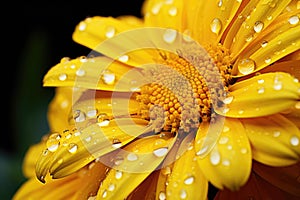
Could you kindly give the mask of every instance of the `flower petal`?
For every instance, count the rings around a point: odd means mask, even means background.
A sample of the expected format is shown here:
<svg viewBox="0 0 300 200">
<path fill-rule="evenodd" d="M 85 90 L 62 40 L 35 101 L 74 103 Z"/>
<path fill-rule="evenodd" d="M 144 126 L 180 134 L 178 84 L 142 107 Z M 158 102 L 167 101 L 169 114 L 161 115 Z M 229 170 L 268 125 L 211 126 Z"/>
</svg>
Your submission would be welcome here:
<svg viewBox="0 0 300 200">
<path fill-rule="evenodd" d="M 129 19 L 129 16 L 120 17 L 116 19 L 111 17 L 97 17 L 88 18 L 81 22 L 77 25 L 73 34 L 73 39 L 74 41 L 87 47 L 94 51 L 98 52 L 111 58 L 127 64 L 133 66 L 138 66 L 142 64 L 149 63 L 153 62 L 153 56 L 152 51 L 148 52 L 145 47 L 140 51 L 141 47 L 138 41 L 145 41 L 146 36 L 145 35 L 145 31 L 138 32 L 141 34 L 135 34 L 132 38 L 130 32 L 131 31 L 138 30 L 140 24 L 135 22 L 138 20 Z M 120 34 L 120 33 L 128 32 L 125 34 Z"/>
<path fill-rule="evenodd" d="M 290 0 L 275 1 L 269 2 L 257 0 L 252 0 L 248 2 L 248 3 L 236 19 L 228 32 L 225 39 L 224 44 L 227 48 L 231 50 L 233 57 L 239 54 L 244 48 L 250 44 L 253 39 L 259 35 L 262 30 L 267 28 L 270 24 L 282 11 L 289 4 Z"/>
<path fill-rule="evenodd" d="M 283 115 L 291 121 L 299 128 L 300 128 L 300 101 L 298 101 L 295 105 L 295 106 L 291 108 L 286 111 L 282 112 Z"/>
<path fill-rule="evenodd" d="M 108 123 L 99 125 L 95 123 L 79 131 L 75 128 L 66 130 L 60 133 L 55 133 L 49 137 L 47 144 L 47 148 L 39 158 L 36 167 L 36 173 L 38 178 L 43 182 L 46 175 L 50 170 L 50 174 L 55 178 L 63 177 L 74 172 L 93 160 L 122 146 L 128 143 L 140 135 L 148 130 L 147 127 L 148 122 L 143 120 L 122 118 L 122 119 L 108 121 Z"/>
<path fill-rule="evenodd" d="M 231 191 L 226 189 L 224 190 L 220 190 L 215 197 L 214 200 L 235 199 L 284 199 L 295 200 L 299 199 L 299 198 L 283 191 L 279 188 L 274 186 L 253 172 L 250 177 L 248 182 L 242 187 L 241 187 L 239 191 Z M 278 174 L 273 174 L 274 178 L 276 178 Z"/>
<path fill-rule="evenodd" d="M 172 147 L 177 138 L 163 138 L 157 135 L 139 139 L 131 143 L 125 147 L 120 151 L 113 155 L 112 168 L 102 183 L 98 192 L 98 199 L 104 198 L 115 199 L 124 199 L 147 178 L 151 173 L 151 172 L 155 171 L 160 164 L 166 156 L 168 152 Z M 122 162 L 116 162 L 116 160 L 121 161 Z M 111 190 L 111 186 L 113 186 L 113 190 Z"/>
<path fill-rule="evenodd" d="M 241 1 L 232 1 L 228 0 L 210 1 L 211 2 L 204 1 L 200 1 L 194 0 L 193 2 L 189 2 L 186 6 L 186 10 L 185 17 L 187 17 L 187 30 L 191 30 L 192 34 L 191 36 L 201 44 L 206 45 L 218 44 L 226 29 L 235 15 L 241 5 Z"/>
<path fill-rule="evenodd" d="M 71 87 L 57 87 L 59 88 L 55 88 L 55 95 L 49 104 L 48 109 L 47 117 L 49 126 L 51 131 L 53 132 L 60 131 L 65 129 L 65 127 L 68 127 L 68 116 L 70 112 L 72 107 L 72 101 L 76 100 L 72 98 L 73 88 Z"/>
<path fill-rule="evenodd" d="M 187 150 L 176 160 L 168 177 L 167 181 L 168 185 L 166 187 L 166 195 L 165 193 L 167 199 L 204 199 L 207 197 L 208 187 L 208 182 L 199 167 L 198 163 L 195 159 L 195 152 L 193 148 Z M 161 192 L 160 195 L 164 195 Z"/>
<path fill-rule="evenodd" d="M 253 158 L 258 161 L 265 164 L 273 166 L 284 166 L 296 163 L 300 160 L 300 132 L 296 125 L 281 115 L 278 114 L 274 115 L 251 119 L 241 119 L 246 131 L 252 146 Z"/>
<path fill-rule="evenodd" d="M 284 167 L 273 167 L 261 164 L 257 162 L 254 162 L 253 169 L 255 173 L 256 173 L 271 184 L 277 187 L 286 192 L 296 196 L 299 198 L 300 196 L 300 183 L 299 179 L 300 175 L 300 162 L 297 163 L 293 165 Z"/>
<path fill-rule="evenodd" d="M 246 59 L 251 60 L 253 67 L 251 73 L 259 70 L 265 67 L 270 65 L 276 61 L 298 50 L 299 48 L 300 40 L 298 36 L 300 33 L 300 25 L 299 20 L 300 14 L 299 10 L 293 12 L 289 12 L 283 15 L 278 17 L 264 32 L 249 44 L 240 54 L 237 60 L 233 66 L 233 70 L 232 74 L 237 76 L 241 76 L 245 75 L 242 62 Z"/>
<path fill-rule="evenodd" d="M 149 1 L 147 6 L 147 10 L 145 10 L 145 14 L 144 18 L 145 22 L 145 26 L 155 27 L 170 28 L 180 31 L 182 30 L 182 17 L 184 5 L 184 2 L 181 0 L 167 1 L 161 0 L 157 0 L 155 1 Z"/>
<path fill-rule="evenodd" d="M 245 184 L 250 174 L 251 170 L 251 162 L 252 158 L 250 144 L 247 136 L 243 126 L 240 121 L 236 119 L 226 118 L 224 124 L 223 129 L 217 142 L 210 153 L 206 157 L 202 158 L 198 157 L 198 162 L 202 171 L 205 172 L 204 175 L 213 185 L 220 189 L 227 188 L 233 191 L 238 190 L 241 186 Z M 196 152 L 200 152 L 196 145 L 195 147 Z M 196 140 L 196 144 L 199 142 Z"/>
<path fill-rule="evenodd" d="M 43 82 L 43 86 L 52 87 L 61 87 L 65 86 L 70 87 L 78 87 L 92 89 L 96 89 L 114 91 L 126 91 L 131 92 L 133 88 L 137 88 L 133 83 L 134 80 L 143 80 L 143 75 L 136 69 L 129 66 L 105 57 L 88 58 L 84 57 L 79 57 L 79 58 L 70 60 L 62 59 L 62 61 L 50 69 L 45 76 Z M 137 84 L 142 84 L 140 83 L 134 83 Z"/>
<path fill-rule="evenodd" d="M 300 97 L 300 90 L 299 92 L 300 84 L 290 74 L 279 72 L 274 73 L 269 73 L 258 75 L 243 81 L 238 82 L 229 88 L 230 94 L 229 99 L 231 100 L 224 103 L 223 107 L 219 107 L 215 106 L 215 110 L 218 114 L 227 116 L 231 117 L 246 118 L 264 116 L 274 114 L 286 110 L 294 105 Z"/>
</svg>

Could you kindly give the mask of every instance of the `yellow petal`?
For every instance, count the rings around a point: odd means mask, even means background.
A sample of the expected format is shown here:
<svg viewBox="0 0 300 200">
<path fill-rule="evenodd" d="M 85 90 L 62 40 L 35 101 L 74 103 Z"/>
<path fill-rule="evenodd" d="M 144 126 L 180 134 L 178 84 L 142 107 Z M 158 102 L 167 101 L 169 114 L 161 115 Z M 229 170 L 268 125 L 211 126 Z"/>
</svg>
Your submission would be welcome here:
<svg viewBox="0 0 300 200">
<path fill-rule="evenodd" d="M 300 128 L 300 101 L 298 101 L 294 106 L 287 110 L 281 113 L 283 114 L 283 115 L 291 121 L 299 128 Z"/>
<path fill-rule="evenodd" d="M 166 156 L 168 152 L 172 147 L 176 139 L 177 138 L 163 138 L 159 136 L 150 136 L 143 138 L 139 139 L 131 143 L 115 154 L 112 158 L 112 168 L 102 183 L 98 193 L 97 199 L 124 199 L 136 188 L 149 176 L 151 172 L 155 171 L 159 165 L 163 160 Z"/>
<path fill-rule="evenodd" d="M 111 58 L 127 64 L 132 66 L 136 66 L 153 61 L 153 56 L 151 52 L 150 53 L 140 44 L 149 39 L 143 29 L 139 29 L 140 25 L 137 19 L 133 19 L 128 16 L 124 16 L 117 19 L 110 17 L 96 17 L 88 18 L 81 22 L 77 25 L 73 34 L 73 40 L 80 44 L 86 46 L 92 50 L 98 52 Z M 131 31 L 142 30 L 138 34 L 134 34 L 131 38 Z"/>
<path fill-rule="evenodd" d="M 228 188 L 233 191 L 237 190 L 246 183 L 250 174 L 251 170 L 251 166 L 252 160 L 250 144 L 247 136 L 243 126 L 240 121 L 236 119 L 226 118 L 224 124 L 223 129 L 218 140 L 216 144 L 208 155 L 204 158 L 198 157 L 198 162 L 201 169 L 204 173 L 204 176 L 215 186 L 220 189 Z M 195 144 L 196 152 L 200 151 Z M 196 145 L 198 142 L 196 140 Z"/>
<path fill-rule="evenodd" d="M 130 92 L 137 87 L 136 84 L 141 85 L 138 81 L 143 81 L 143 76 L 138 70 L 133 68 L 129 66 L 105 57 L 88 58 L 84 57 L 79 57 L 79 58 L 70 60 L 62 59 L 62 61 L 50 69 L 45 76 L 43 82 L 43 86 L 60 87 L 66 86 L 69 87 L 77 87 L 91 89 L 96 89 L 114 91 L 126 91 Z M 135 79 L 138 83 L 134 83 Z"/>
<path fill-rule="evenodd" d="M 23 163 L 22 170 L 23 168 L 23 173 L 26 178 L 35 177 L 35 166 L 38 158 L 40 154 L 45 148 L 45 141 L 40 141 L 42 142 L 33 145 L 29 147 L 29 148 L 26 153 L 24 158 Z"/>
<path fill-rule="evenodd" d="M 199 167 L 198 163 L 195 158 L 195 151 L 193 148 L 185 151 L 184 154 L 179 157 L 175 162 L 167 181 L 168 185 L 166 187 L 167 190 L 165 195 L 167 199 L 204 199 L 207 197 L 208 189 L 208 182 Z M 160 195 L 164 195 L 161 192 Z"/>
<path fill-rule="evenodd" d="M 192 32 L 192 37 L 196 40 L 202 45 L 207 45 L 218 44 L 223 34 L 238 10 L 241 5 L 241 1 L 220 0 L 218 1 L 196 1 L 190 2 L 186 5 L 186 11 L 185 15 L 187 18 L 186 23 L 188 24 L 187 29 Z"/>
<path fill-rule="evenodd" d="M 229 88 L 230 92 L 230 96 L 224 102 L 223 107 L 215 107 L 216 112 L 219 114 L 231 117 L 245 118 L 254 117 L 264 116 L 274 114 L 285 110 L 293 106 L 300 97 L 300 90 L 299 92 L 300 84 L 290 74 L 279 72 L 274 73 L 269 73 L 258 75 L 243 81 L 238 82 Z"/>
<path fill-rule="evenodd" d="M 70 174 L 84 166 L 91 161 L 128 143 L 138 136 L 148 130 L 147 127 L 148 122 L 143 120 L 122 118 L 117 120 L 111 120 L 104 123 L 94 123 L 85 128 L 80 131 L 76 128 L 65 130 L 62 132 L 53 134 L 48 140 L 46 144 L 47 148 L 40 156 L 36 166 L 37 177 L 43 182 L 45 177 L 48 172 L 55 178 L 63 177 Z"/>
<path fill-rule="evenodd" d="M 182 28 L 183 17 L 182 15 L 183 13 L 184 3 L 182 0 L 166 1 L 160 0 L 158 1 L 151 1 L 147 7 L 148 7 L 144 17 L 145 22 L 145 26 L 153 27 L 171 28 L 181 32 Z"/>
<path fill-rule="evenodd" d="M 285 166 L 299 162 L 300 158 L 300 132 L 298 128 L 290 121 L 281 115 L 278 114 L 265 117 L 256 118 L 252 119 L 243 119 L 241 120 L 244 126 L 252 146 L 253 158 L 258 161 L 265 164 L 273 166 Z"/>
<path fill-rule="evenodd" d="M 59 131 L 63 130 L 66 127 L 68 127 L 68 116 L 70 111 L 71 111 L 73 99 L 72 98 L 73 87 L 57 87 L 59 88 L 55 88 L 55 95 L 49 104 L 48 109 L 47 117 L 49 126 L 52 132 Z"/>
<path fill-rule="evenodd" d="M 257 0 L 251 0 L 245 7 L 241 12 L 234 22 L 225 38 L 224 45 L 231 50 L 232 55 L 238 55 L 244 48 L 250 44 L 253 39 L 259 35 L 262 30 L 267 28 L 270 24 L 282 11 L 289 4 L 290 0 L 263 1 Z"/>
<path fill-rule="evenodd" d="M 239 56 L 233 67 L 233 75 L 240 76 L 246 75 L 243 69 L 243 64 L 242 64 L 245 59 L 251 60 L 253 63 L 252 73 L 264 68 L 265 67 L 270 65 L 276 61 L 298 50 L 299 48 L 300 40 L 298 36 L 300 33 L 300 26 L 299 19 L 300 15 L 299 11 L 293 11 L 295 12 L 290 12 L 278 17 L 263 33 L 254 40 L 251 43 Z"/>
</svg>

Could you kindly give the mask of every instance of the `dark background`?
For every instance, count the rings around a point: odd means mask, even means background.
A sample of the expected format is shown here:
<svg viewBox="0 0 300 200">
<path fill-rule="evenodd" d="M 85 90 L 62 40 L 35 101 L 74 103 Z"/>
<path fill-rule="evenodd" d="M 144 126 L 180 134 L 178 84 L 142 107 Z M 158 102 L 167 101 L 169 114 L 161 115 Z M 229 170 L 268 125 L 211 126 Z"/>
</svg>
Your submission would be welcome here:
<svg viewBox="0 0 300 200">
<path fill-rule="evenodd" d="M 46 134 L 48 130 L 46 115 L 48 104 L 53 96 L 54 92 L 53 88 L 42 88 L 42 81 L 43 77 L 48 70 L 59 62 L 61 58 L 66 56 L 71 58 L 75 58 L 82 55 L 87 55 L 91 50 L 74 42 L 71 37 L 76 25 L 87 17 L 92 16 L 109 16 L 130 15 L 140 16 L 142 0 L 118 1 L 113 0 L 103 1 L 90 1 L 67 3 L 59 2 L 45 3 L 44 1 L 33 3 L 23 3 L 12 1 L 7 4 L 1 6 L 1 48 L 2 52 L 1 67 L 1 87 L 2 91 L 1 100 L 1 118 L 2 130 L 0 142 L 0 200 L 9 200 L 17 189 L 25 180 L 22 173 L 22 162 L 26 151 L 30 145 L 40 141 L 41 136 Z"/>
</svg>

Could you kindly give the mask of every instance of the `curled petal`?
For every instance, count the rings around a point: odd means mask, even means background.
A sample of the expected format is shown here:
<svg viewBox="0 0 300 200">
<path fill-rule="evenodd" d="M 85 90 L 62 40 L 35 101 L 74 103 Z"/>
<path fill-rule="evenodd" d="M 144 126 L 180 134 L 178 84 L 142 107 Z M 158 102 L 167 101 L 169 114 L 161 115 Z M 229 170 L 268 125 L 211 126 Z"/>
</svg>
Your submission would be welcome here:
<svg viewBox="0 0 300 200">
<path fill-rule="evenodd" d="M 241 119 L 246 131 L 252 146 L 253 158 L 258 161 L 265 164 L 273 166 L 285 166 L 296 163 L 300 160 L 300 132 L 296 125 L 281 115 L 278 114 L 274 115 L 251 119 Z"/>
<path fill-rule="evenodd" d="M 269 73 L 258 75 L 243 81 L 238 82 L 229 88 L 230 92 L 229 100 L 224 103 L 224 107 L 216 108 L 215 109 L 218 114 L 224 115 L 229 117 L 242 118 L 247 118 L 263 116 L 269 115 L 284 111 L 293 106 L 300 98 L 300 85 L 298 81 L 293 77 L 289 74 L 280 72 L 276 72 L 274 73 Z"/>
<path fill-rule="evenodd" d="M 163 138 L 159 136 L 151 136 L 139 139 L 131 143 L 113 155 L 112 163 L 112 168 L 102 183 L 98 192 L 98 199 L 106 198 L 113 199 L 124 199 L 136 188 L 154 171 L 155 171 L 164 159 L 176 140 L 176 138 Z M 111 160 L 108 156 L 107 159 Z"/>
<path fill-rule="evenodd" d="M 211 151 L 206 157 L 202 158 L 198 158 L 198 162 L 201 169 L 204 172 L 204 176 L 214 185 L 220 189 L 226 188 L 234 191 L 238 190 L 241 186 L 245 184 L 249 177 L 251 170 L 251 162 L 252 158 L 250 144 L 247 136 L 243 126 L 239 120 L 235 119 L 226 118 L 222 131 L 218 140 L 216 144 Z M 197 154 L 200 152 L 196 149 Z"/>
<path fill-rule="evenodd" d="M 148 123 L 143 120 L 133 119 L 127 119 L 122 119 L 109 121 L 104 124 L 95 123 L 79 131 L 75 128 L 66 130 L 60 133 L 53 133 L 48 139 L 46 143 L 47 148 L 39 158 L 36 167 L 36 173 L 38 178 L 44 183 L 44 178 L 49 171 L 54 178 L 58 178 L 66 176 L 74 172 L 93 160 L 117 149 L 128 143 L 147 130 L 147 125 Z"/>
</svg>

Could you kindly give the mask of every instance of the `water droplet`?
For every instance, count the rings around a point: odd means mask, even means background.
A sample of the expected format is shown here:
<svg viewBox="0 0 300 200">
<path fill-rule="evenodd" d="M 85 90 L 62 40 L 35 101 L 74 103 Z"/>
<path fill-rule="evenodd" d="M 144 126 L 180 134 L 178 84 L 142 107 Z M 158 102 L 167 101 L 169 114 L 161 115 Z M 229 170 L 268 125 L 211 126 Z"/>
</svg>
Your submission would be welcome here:
<svg viewBox="0 0 300 200">
<path fill-rule="evenodd" d="M 85 31 L 87 26 L 88 25 L 84 22 L 80 22 L 78 28 L 79 31 Z"/>
<path fill-rule="evenodd" d="M 177 8 L 175 7 L 171 7 L 168 12 L 170 16 L 176 16 L 177 14 Z"/>
<path fill-rule="evenodd" d="M 151 11 L 153 15 L 157 15 L 159 12 L 161 8 L 162 4 L 160 3 L 155 4 L 152 8 Z"/>
<path fill-rule="evenodd" d="M 244 59 L 240 60 L 238 64 L 238 68 L 239 72 L 243 74 L 244 75 L 246 75 L 252 73 L 255 69 L 255 62 L 251 59 Z"/>
<path fill-rule="evenodd" d="M 115 34 L 115 28 L 111 26 L 108 26 L 106 29 L 105 37 L 106 36 L 108 38 L 112 38 Z"/>
<path fill-rule="evenodd" d="M 93 109 L 88 111 L 87 111 L 86 115 L 90 118 L 95 117 L 97 114 L 97 109 Z"/>
<path fill-rule="evenodd" d="M 249 151 L 245 148 L 241 148 L 241 150 L 240 150 L 242 154 L 245 154 Z"/>
<path fill-rule="evenodd" d="M 223 159 L 222 164 L 224 166 L 230 166 L 230 160 L 226 159 Z"/>
<path fill-rule="evenodd" d="M 223 0 L 219 0 L 217 4 L 219 8 L 220 7 L 223 5 Z"/>
<path fill-rule="evenodd" d="M 107 196 L 107 191 L 105 189 L 102 194 L 102 198 L 106 198 Z"/>
<path fill-rule="evenodd" d="M 102 113 L 98 115 L 97 119 L 97 123 L 100 127 L 107 126 L 109 125 L 110 121 L 108 115 L 106 113 Z"/>
<path fill-rule="evenodd" d="M 229 108 L 223 108 L 222 113 L 225 114 L 229 112 Z"/>
<path fill-rule="evenodd" d="M 114 191 L 115 189 L 115 185 L 114 184 L 110 184 L 108 187 L 109 192 L 110 191 Z"/>
<path fill-rule="evenodd" d="M 273 133 L 273 137 L 279 137 L 281 133 L 279 132 L 281 131 L 274 131 Z"/>
<path fill-rule="evenodd" d="M 129 56 L 127 55 L 123 55 L 119 57 L 118 60 L 122 62 L 127 62 L 129 60 Z"/>
<path fill-rule="evenodd" d="M 153 154 L 158 157 L 162 157 L 166 155 L 168 152 L 168 148 L 166 147 L 162 147 L 164 148 L 160 148 L 153 151 Z"/>
<path fill-rule="evenodd" d="M 164 192 L 160 192 L 159 195 L 159 200 L 166 200 L 166 194 Z"/>
<path fill-rule="evenodd" d="M 273 87 L 275 91 L 276 90 L 281 90 L 282 88 L 282 82 L 280 81 L 276 81 L 278 82 L 275 82 Z"/>
<path fill-rule="evenodd" d="M 299 144 L 299 138 L 297 136 L 293 136 L 292 138 L 291 136 L 290 142 L 292 146 L 298 146 Z"/>
<path fill-rule="evenodd" d="M 268 19 L 269 21 L 273 19 L 273 16 L 271 15 L 267 17 L 267 21 Z"/>
<path fill-rule="evenodd" d="M 80 62 L 84 63 L 88 61 L 87 57 L 85 56 L 80 56 L 79 58 Z"/>
<path fill-rule="evenodd" d="M 265 82 L 264 79 L 259 79 L 257 80 L 258 84 L 263 84 Z"/>
<path fill-rule="evenodd" d="M 60 144 L 59 140 L 55 139 L 48 139 L 46 143 L 46 146 L 49 151 L 54 152 L 57 150 Z"/>
<path fill-rule="evenodd" d="M 183 40 L 186 42 L 190 42 L 194 40 L 191 38 L 191 31 L 187 29 L 183 32 Z"/>
<path fill-rule="evenodd" d="M 257 89 L 258 94 L 263 94 L 265 91 L 264 87 L 261 87 Z"/>
<path fill-rule="evenodd" d="M 85 138 L 86 143 L 87 142 L 90 142 L 92 138 L 93 137 L 89 136 Z"/>
<path fill-rule="evenodd" d="M 75 122 L 84 122 L 86 120 L 86 116 L 85 113 L 79 110 L 76 110 L 74 114 L 74 118 Z"/>
<path fill-rule="evenodd" d="M 135 161 L 139 158 L 138 157 L 137 155 L 133 153 L 129 153 L 127 156 L 127 160 L 130 161 Z"/>
<path fill-rule="evenodd" d="M 244 112 L 244 110 L 240 110 L 239 109 L 238 114 L 242 115 Z"/>
<path fill-rule="evenodd" d="M 116 179 L 121 179 L 123 174 L 122 173 L 121 171 L 116 171 L 115 176 Z"/>
<path fill-rule="evenodd" d="M 123 163 L 124 159 L 122 156 L 117 156 L 114 160 L 114 164 L 118 166 L 119 165 L 121 165 Z"/>
<path fill-rule="evenodd" d="M 115 74 L 113 73 L 109 70 L 106 70 L 102 71 L 101 77 L 105 84 L 111 85 L 114 84 L 115 80 Z"/>
<path fill-rule="evenodd" d="M 255 21 L 254 27 L 254 31 L 257 33 L 261 32 L 264 26 L 264 25 L 261 21 L 257 21 L 256 23 Z"/>
<path fill-rule="evenodd" d="M 219 140 L 219 144 L 226 144 L 229 140 L 229 138 L 225 136 L 221 137 Z"/>
<path fill-rule="evenodd" d="M 175 40 L 177 36 L 177 31 L 173 29 L 166 29 L 166 30 L 163 36 L 163 40 L 168 43 L 173 43 Z"/>
<path fill-rule="evenodd" d="M 180 193 L 180 199 L 186 199 L 187 197 L 187 192 L 185 190 L 181 190 Z"/>
<path fill-rule="evenodd" d="M 207 152 L 208 148 L 208 146 L 204 146 L 206 147 L 202 147 L 196 154 L 198 156 L 200 156 Z"/>
<path fill-rule="evenodd" d="M 291 16 L 288 21 L 291 25 L 297 25 L 299 22 L 299 17 L 296 15 L 292 16 Z"/>
<path fill-rule="evenodd" d="M 232 96 L 228 96 L 230 97 L 226 97 L 223 101 L 224 104 L 230 104 L 233 100 L 234 97 Z"/>
<path fill-rule="evenodd" d="M 218 165 L 220 163 L 221 157 L 218 151 L 213 151 L 212 153 L 211 151 L 210 157 L 210 161 L 212 165 Z"/>
<path fill-rule="evenodd" d="M 189 177 L 184 180 L 184 184 L 189 185 L 191 185 L 194 181 L 195 177 L 194 179 L 194 176 L 191 176 Z"/>
<path fill-rule="evenodd" d="M 268 42 L 267 41 L 263 41 L 261 44 L 262 49 L 263 48 L 267 46 L 268 44 Z"/>
<path fill-rule="evenodd" d="M 58 79 L 61 81 L 65 81 L 67 78 L 67 74 L 62 73 L 62 74 L 59 75 Z"/>
<path fill-rule="evenodd" d="M 228 150 L 232 150 L 233 146 L 232 148 L 232 145 L 228 145 L 227 148 Z"/>
<path fill-rule="evenodd" d="M 221 32 L 222 27 L 222 23 L 221 23 L 220 19 L 216 18 L 214 18 L 211 23 L 210 26 L 212 32 L 218 34 L 219 34 L 220 30 Z"/>
<path fill-rule="evenodd" d="M 271 63 L 272 59 L 269 57 L 268 56 L 265 60 L 266 65 L 267 64 Z"/>
<path fill-rule="evenodd" d="M 84 76 L 86 72 L 84 72 L 86 71 L 82 69 L 78 69 L 76 72 L 76 75 L 80 77 Z"/>
<path fill-rule="evenodd" d="M 78 146 L 76 144 L 72 143 L 70 143 L 68 149 L 69 152 L 72 153 L 72 154 L 77 152 Z"/>
</svg>

